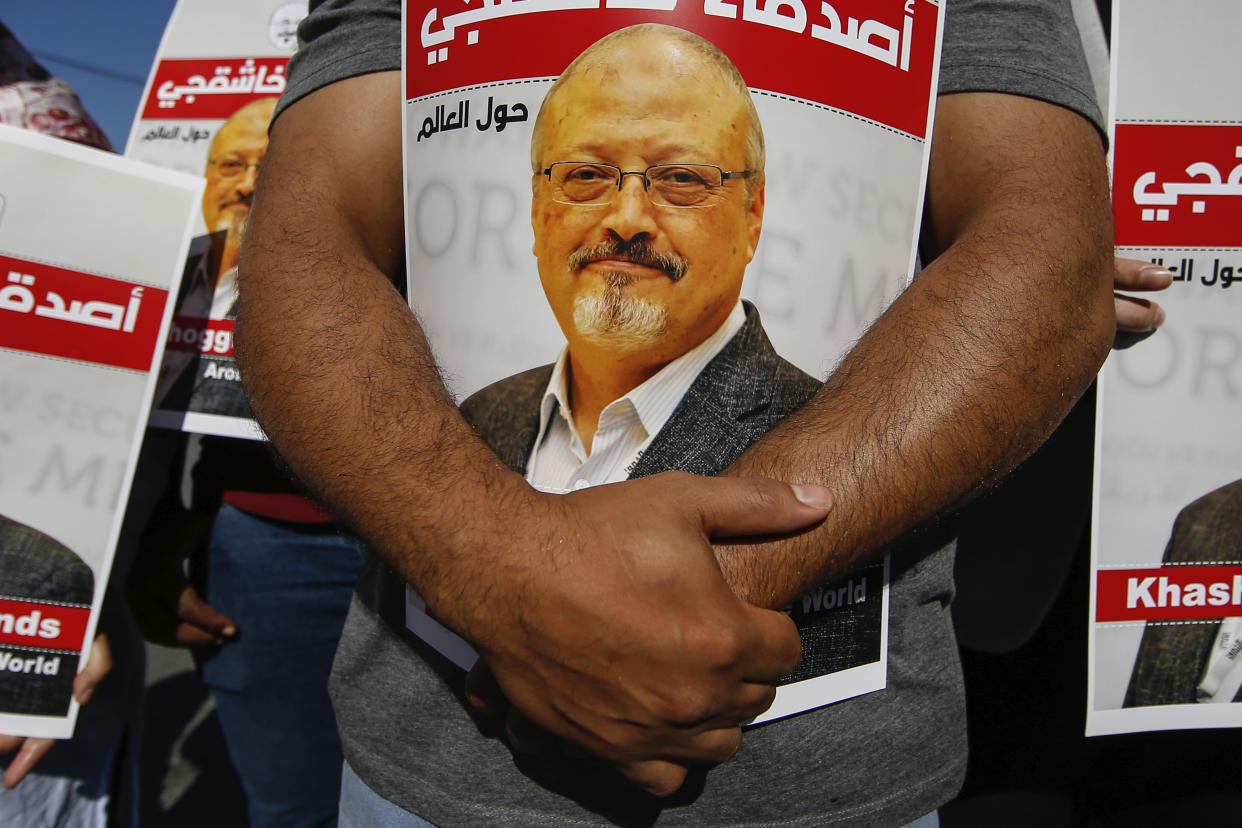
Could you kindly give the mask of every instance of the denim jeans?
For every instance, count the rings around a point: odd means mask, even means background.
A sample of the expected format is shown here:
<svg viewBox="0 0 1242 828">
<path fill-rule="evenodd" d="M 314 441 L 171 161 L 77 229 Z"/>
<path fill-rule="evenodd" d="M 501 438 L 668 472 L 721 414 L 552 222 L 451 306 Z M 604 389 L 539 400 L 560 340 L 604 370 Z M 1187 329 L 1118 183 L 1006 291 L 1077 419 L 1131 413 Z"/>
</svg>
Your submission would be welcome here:
<svg viewBox="0 0 1242 828">
<path fill-rule="evenodd" d="M 358 541 L 341 536 L 336 525 L 305 525 L 255 517 L 225 504 L 221 508 L 212 532 L 201 587 L 208 602 L 236 623 L 240 635 L 200 663 L 203 679 L 212 689 L 227 747 L 246 794 L 252 828 L 327 826 L 336 824 L 342 753 L 327 689 L 330 668 L 363 557 Z"/>
</svg>

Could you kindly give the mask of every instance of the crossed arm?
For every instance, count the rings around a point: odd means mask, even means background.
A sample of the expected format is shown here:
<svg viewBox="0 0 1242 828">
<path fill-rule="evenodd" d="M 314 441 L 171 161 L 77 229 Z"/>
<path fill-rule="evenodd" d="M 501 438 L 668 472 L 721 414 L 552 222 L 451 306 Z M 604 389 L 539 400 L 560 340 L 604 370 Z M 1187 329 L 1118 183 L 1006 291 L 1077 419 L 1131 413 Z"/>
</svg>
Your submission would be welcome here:
<svg viewBox="0 0 1242 828">
<path fill-rule="evenodd" d="M 293 469 L 358 530 L 426 599 L 431 609 L 474 645 L 489 662 L 506 694 L 539 724 L 609 759 L 728 759 L 741 740 L 736 723 L 767 707 L 774 692 L 767 682 L 797 664 L 800 648 L 788 617 L 742 603 L 719 576 L 708 535 L 790 530 L 823 517 L 820 489 L 797 490 L 776 481 L 723 481 L 672 475 L 559 497 L 535 492 L 473 435 L 442 386 L 421 329 L 391 282 L 403 268 L 398 74 L 385 72 L 333 84 L 294 104 L 274 125 L 241 259 L 238 355 L 258 418 Z"/>
<path fill-rule="evenodd" d="M 765 682 L 796 664 L 799 642 L 788 618 L 746 603 L 772 606 L 857 562 L 1004 474 L 1048 434 L 1093 376 L 1112 339 L 1110 224 L 1103 153 L 1093 128 L 1075 114 L 1037 101 L 996 95 L 957 95 L 941 100 L 928 199 L 938 256 L 866 336 L 809 406 L 754 447 L 731 469 L 738 479 L 704 479 L 672 474 L 554 497 L 534 492 L 472 435 L 443 388 L 421 329 L 392 284 L 403 267 L 398 75 L 382 72 L 333 84 L 294 104 L 275 124 L 241 260 L 238 354 L 257 415 L 290 465 L 424 595 L 433 611 L 477 647 L 508 698 L 537 724 L 615 763 L 657 792 L 676 788 L 680 763 L 728 759 L 741 741 L 738 723 L 769 704 L 772 690 Z M 819 522 L 819 528 L 797 540 L 721 550 L 719 569 L 710 537 L 785 532 Z M 599 601 L 596 584 L 607 584 L 609 601 Z"/>
<path fill-rule="evenodd" d="M 849 569 L 874 552 L 996 482 L 1044 440 L 1095 376 L 1114 334 L 1112 228 L 1103 148 L 1092 125 L 1069 110 L 1026 98 L 988 93 L 943 95 L 938 104 L 928 183 L 927 267 L 851 351 L 810 404 L 787 419 L 735 463 L 728 473 L 769 475 L 793 482 L 814 481 L 830 488 L 833 509 L 819 528 L 779 545 L 722 547 L 719 553 L 727 578 L 746 599 L 763 606 L 781 606 L 810 585 Z"/>
</svg>

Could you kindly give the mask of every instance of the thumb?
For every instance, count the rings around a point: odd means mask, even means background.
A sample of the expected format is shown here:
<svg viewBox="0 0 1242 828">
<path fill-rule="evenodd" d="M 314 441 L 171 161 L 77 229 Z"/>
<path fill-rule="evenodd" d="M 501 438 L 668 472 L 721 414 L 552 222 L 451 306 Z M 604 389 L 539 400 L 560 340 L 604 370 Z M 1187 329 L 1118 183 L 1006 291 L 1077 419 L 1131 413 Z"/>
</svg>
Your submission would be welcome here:
<svg viewBox="0 0 1242 828">
<path fill-rule="evenodd" d="M 699 478 L 696 485 L 700 486 L 696 503 L 701 515 L 703 528 L 712 539 L 771 534 L 782 534 L 809 527 L 825 519 L 832 503 L 827 488 L 812 484 L 793 485 L 766 478 L 751 477 L 747 478 Z"/>
<path fill-rule="evenodd" d="M 110 648 L 107 638 L 104 634 L 99 634 L 93 643 L 84 666 L 73 682 L 73 695 L 80 704 L 86 704 L 90 699 L 98 685 L 110 671 L 112 667 L 112 657 Z"/>
<path fill-rule="evenodd" d="M 179 595 L 177 607 L 177 616 L 183 623 L 178 626 L 177 633 L 180 643 L 194 645 L 208 643 L 221 643 L 222 639 L 231 638 L 237 634 L 236 625 L 226 616 L 222 614 L 201 598 L 193 586 L 186 586 Z"/>
</svg>

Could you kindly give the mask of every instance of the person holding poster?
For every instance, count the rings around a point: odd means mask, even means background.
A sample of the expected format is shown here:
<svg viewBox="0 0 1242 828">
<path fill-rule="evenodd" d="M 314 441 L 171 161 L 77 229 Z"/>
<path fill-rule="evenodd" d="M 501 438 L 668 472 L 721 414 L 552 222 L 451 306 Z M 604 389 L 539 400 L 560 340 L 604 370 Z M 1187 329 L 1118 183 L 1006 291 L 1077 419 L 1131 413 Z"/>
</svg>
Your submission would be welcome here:
<svg viewBox="0 0 1242 828">
<path fill-rule="evenodd" d="M 445 393 L 420 328 L 388 281 L 402 266 L 399 79 L 396 68 L 394 9 L 359 2 L 352 13 L 324 3 L 300 30 L 311 41 L 292 67 L 288 109 L 277 118 L 241 266 L 240 356 L 257 414 L 291 466 L 364 532 L 381 556 L 364 572 L 338 656 L 333 688 L 348 761 L 342 803 L 351 819 L 440 824 L 903 824 L 922 817 L 955 794 L 964 766 L 960 682 L 949 624 L 950 551 L 909 554 L 896 578 L 905 597 L 894 610 L 890 686 L 885 690 L 741 733 L 738 724 L 766 707 L 772 680 L 796 660 L 797 639 L 787 619 L 754 606 L 779 607 L 818 582 L 849 570 L 996 479 L 1040 442 L 1093 376 L 1113 336 L 1107 185 L 1098 125 L 1067 5 L 1049 2 L 991 12 L 962 2 L 951 11 L 941 91 L 985 93 L 941 96 L 929 184 L 928 266 L 859 343 L 814 398 L 747 451 L 719 480 L 667 474 L 554 496 L 534 492 L 476 439 Z M 515 745 L 529 744 L 533 724 L 605 761 L 567 762 L 556 754 L 511 753 L 495 720 L 468 715 L 441 663 L 404 636 L 390 599 L 402 579 L 416 586 L 434 613 L 476 647 L 518 715 L 508 722 Z M 809 524 L 815 528 L 777 543 L 709 546 L 707 538 L 793 531 Z M 702 71 L 676 76 L 688 88 L 706 89 Z M 619 771 L 665 799 L 638 794 L 614 773 Z M 494 689 L 475 683 L 471 697 L 494 703 Z M 753 474 L 807 484 L 795 488 Z"/>
<path fill-rule="evenodd" d="M 268 147 L 268 130 L 306 0 L 179 0 L 166 28 L 127 147 L 130 157 L 203 174 L 206 184 L 201 202 L 202 230 L 186 266 L 147 441 L 148 457 L 154 461 L 162 452 L 176 458 L 171 467 L 151 474 L 163 481 L 162 496 L 152 515 L 134 521 L 140 525 L 139 561 L 126 585 L 131 606 L 146 637 L 161 644 L 190 647 L 203 681 L 211 689 L 230 757 L 244 788 L 251 826 L 335 824 L 342 756 L 327 687 L 328 675 L 363 553 L 329 512 L 319 508 L 274 460 L 252 418 L 232 355 L 237 255 L 247 224 L 255 182 Z"/>
<path fill-rule="evenodd" d="M 52 819 L 73 820 L 83 826 L 102 825 L 109 808 L 120 822 L 128 817 L 117 796 L 137 775 L 133 754 L 120 764 L 126 737 L 138 715 L 139 694 L 129 691 L 142 682 L 141 644 L 119 601 L 106 600 L 101 610 L 99 631 L 84 663 L 80 664 L 76 648 L 66 649 L 63 635 L 58 648 L 52 632 L 69 626 L 38 608 L 12 613 L 0 625 L 12 635 L 0 655 L 0 712 L 64 718 L 72 695 L 81 705 L 97 698 L 78 718 L 72 739 L 15 736 L 0 732 L 0 766 L 4 769 L 0 803 L 0 823 L 13 828 L 46 824 Z M 111 152 L 112 146 L 69 84 L 51 75 L 0 21 L 0 123 Z M 94 572 L 79 554 L 42 531 L 0 514 L 0 596 L 53 602 L 69 613 L 89 612 L 94 592 Z M 29 649 L 29 633 L 37 617 L 36 650 Z M 12 439 L 12 433 L 0 433 L 0 447 Z M 9 409 L 6 424 L 13 426 L 16 410 Z M 43 180 L 44 186 L 55 186 L 50 175 Z M 118 664 L 113 674 L 114 647 Z"/>
</svg>

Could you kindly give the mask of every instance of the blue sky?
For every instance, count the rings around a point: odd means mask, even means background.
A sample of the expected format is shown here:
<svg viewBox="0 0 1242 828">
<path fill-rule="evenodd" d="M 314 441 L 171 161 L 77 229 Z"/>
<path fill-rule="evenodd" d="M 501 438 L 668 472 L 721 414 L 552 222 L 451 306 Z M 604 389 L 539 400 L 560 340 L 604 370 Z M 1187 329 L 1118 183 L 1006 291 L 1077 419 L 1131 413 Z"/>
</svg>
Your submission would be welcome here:
<svg viewBox="0 0 1242 828">
<path fill-rule="evenodd" d="M 87 109 L 102 127 L 118 152 L 123 151 L 130 124 L 136 112 L 143 87 L 166 23 L 175 5 L 175 0 L 6 0 L 0 7 L 0 18 L 49 71 L 74 86 Z"/>
</svg>

